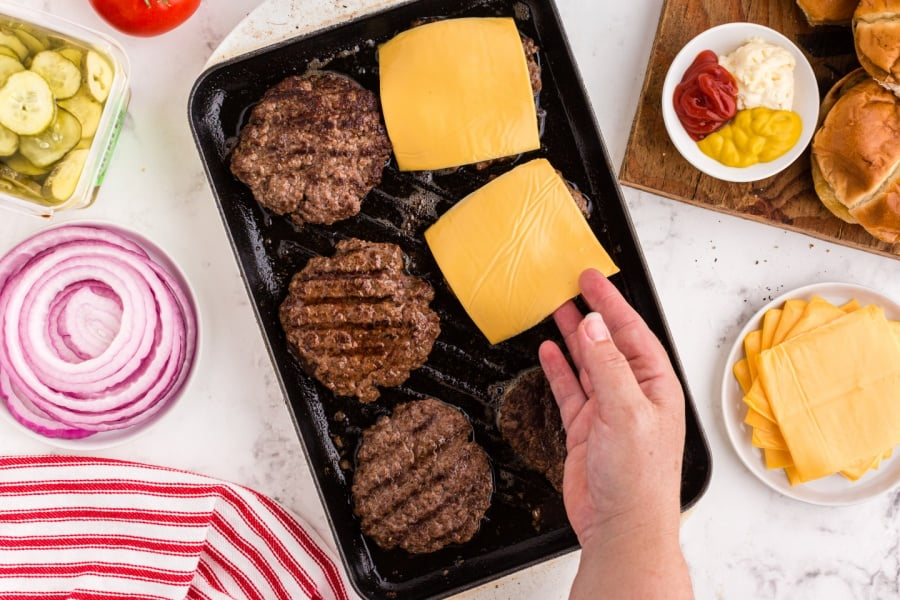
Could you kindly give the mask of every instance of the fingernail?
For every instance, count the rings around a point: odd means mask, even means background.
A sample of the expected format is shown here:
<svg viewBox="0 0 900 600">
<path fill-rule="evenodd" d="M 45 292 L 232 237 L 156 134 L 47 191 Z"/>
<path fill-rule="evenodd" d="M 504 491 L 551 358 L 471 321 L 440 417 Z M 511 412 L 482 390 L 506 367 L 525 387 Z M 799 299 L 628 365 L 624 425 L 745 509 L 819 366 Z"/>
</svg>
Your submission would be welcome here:
<svg viewBox="0 0 900 600">
<path fill-rule="evenodd" d="M 604 341 L 610 339 L 610 333 L 601 315 L 595 312 L 591 312 L 586 315 L 584 319 L 584 330 L 589 339 L 593 341 Z"/>
</svg>

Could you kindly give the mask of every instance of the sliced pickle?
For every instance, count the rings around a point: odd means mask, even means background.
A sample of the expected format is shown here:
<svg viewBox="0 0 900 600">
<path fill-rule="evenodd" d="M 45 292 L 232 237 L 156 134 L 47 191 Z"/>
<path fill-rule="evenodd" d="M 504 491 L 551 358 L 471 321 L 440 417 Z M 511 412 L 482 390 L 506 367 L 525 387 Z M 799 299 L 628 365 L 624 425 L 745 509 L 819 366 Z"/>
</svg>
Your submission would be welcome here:
<svg viewBox="0 0 900 600">
<path fill-rule="evenodd" d="M 0 193 L 4 193 L 16 196 L 24 196 L 29 199 L 36 199 L 38 198 L 33 198 L 31 193 L 23 189 L 18 185 L 10 181 L 0 177 Z"/>
<path fill-rule="evenodd" d="M 20 61 L 24 62 L 29 55 L 30 54 L 28 49 L 18 36 L 8 29 L 0 29 L 0 45 L 6 46 L 15 52 Z"/>
<path fill-rule="evenodd" d="M 49 85 L 39 74 L 27 70 L 11 74 L 0 89 L 0 123 L 20 135 L 34 135 L 43 131 L 53 122 L 56 110 L 56 106 Z"/>
<path fill-rule="evenodd" d="M 89 149 L 74 149 L 55 165 L 53 169 L 47 176 L 42 187 L 42 195 L 49 200 L 56 202 L 63 202 L 71 197 L 75 190 L 85 166 L 89 153 Z"/>
<path fill-rule="evenodd" d="M 64 47 L 57 50 L 59 53 L 69 60 L 78 67 L 80 68 L 81 66 L 84 54 L 82 50 L 69 46 L 68 47 Z"/>
<path fill-rule="evenodd" d="M 0 125 L 0 156 L 7 157 L 15 154 L 18 149 L 19 141 L 19 136 L 7 128 Z"/>
<path fill-rule="evenodd" d="M 41 177 L 49 172 L 52 167 L 38 167 L 32 163 L 20 153 L 16 152 L 10 156 L 3 157 L 0 161 L 20 174 L 31 177 Z"/>
<path fill-rule="evenodd" d="M 39 74 L 46 80 L 57 100 L 69 98 L 76 94 L 81 86 L 81 73 L 78 67 L 58 52 L 46 50 L 33 55 L 30 70 Z"/>
<path fill-rule="evenodd" d="M 43 196 L 42 186 L 30 178 L 19 173 L 2 163 L 0 163 L 0 179 L 25 195 L 40 198 Z"/>
<path fill-rule="evenodd" d="M 107 60 L 98 53 L 92 50 L 88 50 L 84 57 L 83 66 L 85 83 L 89 92 L 93 98 L 99 102 L 103 103 L 108 97 L 114 76 L 114 72 L 113 68 Z"/>
<path fill-rule="evenodd" d="M 59 108 L 55 120 L 43 132 L 33 136 L 21 136 L 19 142 L 19 152 L 32 163 L 39 167 L 47 166 L 60 159 L 81 140 L 81 125 L 76 117 L 64 109 Z"/>
<path fill-rule="evenodd" d="M 79 121 L 82 127 L 82 138 L 92 138 L 96 132 L 102 113 L 103 106 L 92 98 L 86 91 L 80 91 L 70 98 L 58 101 L 58 106 L 72 113 Z"/>
<path fill-rule="evenodd" d="M 36 35 L 20 27 L 15 27 L 12 32 L 24 45 L 27 49 L 29 53 L 33 55 L 45 50 L 49 47 L 49 40 L 42 40 Z"/>
<path fill-rule="evenodd" d="M 0 54 L 0 86 L 4 83 L 11 74 L 26 70 L 22 64 L 17 58 L 3 54 Z"/>
</svg>

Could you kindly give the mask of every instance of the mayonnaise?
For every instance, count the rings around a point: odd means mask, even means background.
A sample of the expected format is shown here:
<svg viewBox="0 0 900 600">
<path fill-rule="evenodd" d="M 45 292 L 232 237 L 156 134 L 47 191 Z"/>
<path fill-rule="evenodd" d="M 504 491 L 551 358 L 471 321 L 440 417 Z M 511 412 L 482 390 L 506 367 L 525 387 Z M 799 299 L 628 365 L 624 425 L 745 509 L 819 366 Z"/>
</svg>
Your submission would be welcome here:
<svg viewBox="0 0 900 600">
<path fill-rule="evenodd" d="M 751 38 L 746 43 L 729 54 L 719 57 L 719 63 L 733 75 L 738 85 L 738 94 L 737 99 L 738 109 L 747 109 L 761 106 L 778 110 L 791 110 L 793 104 L 795 59 L 789 51 L 781 47 L 764 41 L 758 38 Z"/>
</svg>

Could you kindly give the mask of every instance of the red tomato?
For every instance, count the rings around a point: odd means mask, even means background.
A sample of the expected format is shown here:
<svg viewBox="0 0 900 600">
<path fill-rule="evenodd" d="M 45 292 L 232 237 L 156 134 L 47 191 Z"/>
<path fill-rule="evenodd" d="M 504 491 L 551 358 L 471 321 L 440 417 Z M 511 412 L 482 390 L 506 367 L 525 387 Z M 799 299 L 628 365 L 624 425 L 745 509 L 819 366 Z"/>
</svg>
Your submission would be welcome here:
<svg viewBox="0 0 900 600">
<path fill-rule="evenodd" d="M 113 27 L 129 35 L 147 37 L 158 35 L 169 31 L 187 20 L 197 9 L 201 0 L 90 0 L 90 3 L 99 15 Z"/>
</svg>

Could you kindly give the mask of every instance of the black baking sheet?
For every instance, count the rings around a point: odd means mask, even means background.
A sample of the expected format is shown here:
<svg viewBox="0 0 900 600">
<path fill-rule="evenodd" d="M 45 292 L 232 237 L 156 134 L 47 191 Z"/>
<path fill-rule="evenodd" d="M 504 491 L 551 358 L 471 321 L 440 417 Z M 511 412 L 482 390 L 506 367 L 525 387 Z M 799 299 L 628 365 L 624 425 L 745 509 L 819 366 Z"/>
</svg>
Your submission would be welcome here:
<svg viewBox="0 0 900 600">
<path fill-rule="evenodd" d="M 590 225 L 623 271 L 611 279 L 660 337 L 684 380 L 623 200 L 553 3 L 540 0 L 427 0 L 408 3 L 244 55 L 213 67 L 199 77 L 190 96 L 189 115 L 192 131 L 268 347 L 345 565 L 357 591 L 365 597 L 414 599 L 446 596 L 577 548 L 577 540 L 568 525 L 561 498 L 543 477 L 527 469 L 500 436 L 495 423 L 498 396 L 507 381 L 537 364 L 537 348 L 543 339 L 560 337 L 550 320 L 504 343 L 490 347 L 447 287 L 423 239 L 423 231 L 455 202 L 514 165 L 539 156 L 547 157 L 591 202 Z M 288 220 L 261 209 L 248 189 L 229 172 L 230 153 L 253 105 L 268 88 L 290 74 L 303 74 L 310 66 L 345 73 L 378 93 L 377 46 L 422 17 L 513 16 L 520 30 L 539 43 L 543 88 L 538 100 L 542 121 L 542 149 L 483 170 L 466 167 L 451 173 L 400 173 L 392 160 L 385 170 L 382 183 L 365 198 L 360 215 L 330 226 L 307 225 L 298 230 Z M 335 241 L 348 237 L 399 243 L 409 258 L 408 271 L 429 281 L 437 293 L 432 307 L 440 315 L 442 331 L 426 364 L 398 388 L 385 389 L 376 403 L 361 406 L 355 399 L 337 397 L 305 374 L 291 355 L 277 317 L 290 278 L 311 256 L 332 254 Z M 432 395 L 461 408 L 473 422 L 475 438 L 491 457 L 496 490 L 480 531 L 470 542 L 423 556 L 380 549 L 362 535 L 350 499 L 354 453 L 361 431 L 400 402 Z M 681 494 L 682 509 L 690 507 L 704 492 L 712 469 L 709 451 L 689 393 L 687 397 L 687 431 Z"/>
</svg>

